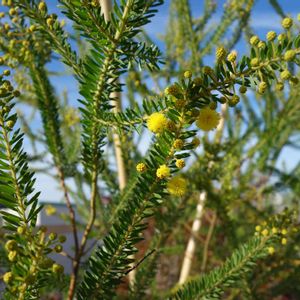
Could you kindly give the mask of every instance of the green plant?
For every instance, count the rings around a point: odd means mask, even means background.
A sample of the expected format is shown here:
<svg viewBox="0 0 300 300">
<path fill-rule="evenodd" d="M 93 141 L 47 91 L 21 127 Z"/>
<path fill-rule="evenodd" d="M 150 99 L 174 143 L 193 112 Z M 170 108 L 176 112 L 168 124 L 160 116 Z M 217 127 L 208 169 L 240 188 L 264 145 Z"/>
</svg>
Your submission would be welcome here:
<svg viewBox="0 0 300 300">
<path fill-rule="evenodd" d="M 110 1 L 60 0 L 60 7 L 80 37 L 68 35 L 59 19 L 43 1 L 2 1 L 8 8 L 9 22 L 1 22 L 0 48 L 3 53 L 0 63 L 14 69 L 14 78 L 22 93 L 16 92 L 6 77 L 11 73 L 5 69 L 0 77 L 1 117 L 0 203 L 6 208 L 1 210 L 6 232 L 3 238 L 7 258 L 3 280 L 7 284 L 3 296 L 8 299 L 40 299 L 47 291 L 47 282 L 60 286 L 67 299 L 109 299 L 126 297 L 130 299 L 155 298 L 196 299 L 219 299 L 225 291 L 231 299 L 269 297 L 271 292 L 261 293 L 249 271 L 263 282 L 263 276 L 253 271 L 256 262 L 277 254 L 280 242 L 286 250 L 283 257 L 297 259 L 297 202 L 299 163 L 291 173 L 279 169 L 276 165 L 283 146 L 298 144 L 292 140 L 298 133 L 299 107 L 296 68 L 299 64 L 300 36 L 293 31 L 293 18 L 285 17 L 282 22 L 283 32 L 277 36 L 275 32 L 268 32 L 266 42 L 254 35 L 250 39 L 250 54 L 240 57 L 232 48 L 241 37 L 243 29 L 249 34 L 248 21 L 255 1 L 227 1 L 220 25 L 210 34 L 207 25 L 216 7 L 212 1 L 205 1 L 204 15 L 199 19 L 193 19 L 189 2 L 182 0 L 172 1 L 169 31 L 166 36 L 166 59 L 142 29 L 152 19 L 163 0 L 117 0 L 110 9 L 105 6 Z M 51 169 L 55 169 L 69 212 L 68 221 L 72 229 L 74 246 L 71 275 L 63 274 L 63 268 L 48 257 L 51 252 L 62 253 L 64 238 L 35 227 L 37 215 L 43 207 L 38 204 L 39 194 L 33 194 L 33 174 L 28 167 L 28 159 L 22 149 L 22 134 L 14 128 L 18 116 L 12 113 L 14 96 L 17 101 L 35 107 L 40 113 L 45 139 L 40 138 L 33 130 L 26 118 L 21 116 L 20 120 L 33 145 L 41 142 L 52 157 Z M 79 112 L 55 93 L 46 65 L 52 61 L 54 52 L 68 66 L 79 85 L 80 102 Z M 179 284 L 173 280 L 162 288 L 155 278 L 157 267 L 173 255 L 184 258 Z M 280 188 L 285 188 L 288 209 L 281 212 L 274 203 L 268 203 Z M 138 145 L 142 137 L 150 134 L 153 139 L 143 156 Z M 101 242 L 86 261 L 87 243 L 90 238 Z M 215 64 L 211 67 L 203 64 L 205 56 L 215 48 Z M 202 237 L 205 246 L 196 248 L 201 222 L 207 233 Z M 224 40 L 227 31 L 237 18 L 232 39 Z M 129 282 L 124 296 L 119 289 L 129 273 Z M 76 202 L 83 223 L 79 224 L 72 200 Z M 255 103 L 248 98 L 248 89 L 256 93 Z M 75 180 L 76 190 L 68 186 L 66 178 Z M 122 109 L 122 95 L 128 99 L 128 108 Z M 270 2 L 282 16 L 282 10 L 276 1 Z M 187 222 L 194 223 L 186 235 L 184 226 Z M 148 243 L 143 250 L 141 242 L 146 234 Z M 117 170 L 111 165 L 111 156 L 117 160 Z M 224 244 L 223 252 L 218 246 L 218 237 Z M 192 268 L 192 258 L 202 263 Z M 292 276 L 294 281 L 300 269 L 296 268 Z M 217 248 L 213 254 L 209 253 L 212 244 Z M 152 91 L 150 81 L 159 87 Z M 20 76 L 25 73 L 25 79 L 21 85 Z M 109 196 L 109 203 L 103 201 L 103 196 Z M 208 134 L 216 129 L 213 139 Z M 287 248 L 288 239 L 295 241 Z M 201 142 L 204 151 L 197 150 Z M 68 288 L 61 283 L 67 279 Z M 128 88 L 124 92 L 124 79 Z M 177 266 L 176 275 L 181 272 Z"/>
</svg>

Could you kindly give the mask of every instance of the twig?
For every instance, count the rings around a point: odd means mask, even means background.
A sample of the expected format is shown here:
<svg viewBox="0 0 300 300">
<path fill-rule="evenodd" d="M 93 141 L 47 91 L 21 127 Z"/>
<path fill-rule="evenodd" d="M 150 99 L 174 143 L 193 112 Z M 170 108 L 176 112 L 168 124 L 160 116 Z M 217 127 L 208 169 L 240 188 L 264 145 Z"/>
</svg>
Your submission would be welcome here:
<svg viewBox="0 0 300 300">
<path fill-rule="evenodd" d="M 127 271 L 125 273 L 126 275 L 130 273 L 132 271 L 136 269 L 140 264 L 144 262 L 144 260 L 145 260 L 156 251 L 156 249 L 152 249 L 149 253 L 144 256 L 140 261 Z"/>
<path fill-rule="evenodd" d="M 207 261 L 208 255 L 208 250 L 209 244 L 211 240 L 213 232 L 217 217 L 216 213 L 213 212 L 213 214 L 210 225 L 207 236 L 205 242 L 203 253 L 203 257 L 201 267 L 201 272 L 204 273 L 206 268 Z"/>
</svg>

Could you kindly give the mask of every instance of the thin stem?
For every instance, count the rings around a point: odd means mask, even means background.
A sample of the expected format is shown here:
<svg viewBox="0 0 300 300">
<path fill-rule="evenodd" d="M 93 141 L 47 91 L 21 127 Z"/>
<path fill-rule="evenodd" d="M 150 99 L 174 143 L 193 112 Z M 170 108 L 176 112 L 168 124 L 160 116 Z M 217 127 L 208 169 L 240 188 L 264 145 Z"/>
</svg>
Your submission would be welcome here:
<svg viewBox="0 0 300 300">
<path fill-rule="evenodd" d="M 216 213 L 213 213 L 213 214 L 210 225 L 207 236 L 205 241 L 203 253 L 203 257 L 201 267 L 201 272 L 204 273 L 206 268 L 207 261 L 208 255 L 208 250 L 209 244 L 211 240 L 215 225 L 217 218 L 217 217 Z"/>
</svg>

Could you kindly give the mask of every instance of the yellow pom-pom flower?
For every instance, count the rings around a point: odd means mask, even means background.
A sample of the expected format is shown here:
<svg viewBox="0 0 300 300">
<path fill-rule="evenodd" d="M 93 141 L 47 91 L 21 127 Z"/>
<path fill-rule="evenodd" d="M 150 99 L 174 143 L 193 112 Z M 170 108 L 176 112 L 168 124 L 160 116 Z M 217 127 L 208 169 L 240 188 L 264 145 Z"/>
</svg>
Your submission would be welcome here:
<svg viewBox="0 0 300 300">
<path fill-rule="evenodd" d="M 145 164 L 144 163 L 140 163 L 136 165 L 136 168 L 137 172 L 141 173 L 146 171 L 146 169 L 147 169 Z"/>
<path fill-rule="evenodd" d="M 209 109 L 211 108 L 205 108 L 201 110 L 200 111 L 199 116 L 196 122 L 196 125 L 201 129 L 205 131 L 209 131 L 214 129 L 218 126 L 220 119 L 220 115 L 214 110 Z"/>
<path fill-rule="evenodd" d="M 147 126 L 149 130 L 155 133 L 160 133 L 164 131 L 167 127 L 168 125 L 168 121 L 166 117 L 161 113 L 157 112 L 150 115 L 147 121 Z"/>
<path fill-rule="evenodd" d="M 185 179 L 179 176 L 178 176 L 171 178 L 169 182 L 168 180 L 167 186 L 167 189 L 170 194 L 176 196 L 182 196 L 185 194 L 187 186 L 187 183 Z"/>
<path fill-rule="evenodd" d="M 185 166 L 185 161 L 182 159 L 177 159 L 175 165 L 176 163 L 176 167 L 180 169 L 184 168 Z"/>
<path fill-rule="evenodd" d="M 156 176 L 160 179 L 163 179 L 170 176 L 170 170 L 168 166 L 164 164 L 165 165 L 162 165 L 158 168 L 156 172 Z"/>
<path fill-rule="evenodd" d="M 184 141 L 180 139 L 176 139 L 173 144 L 173 147 L 176 149 L 182 149 L 184 145 Z"/>
<path fill-rule="evenodd" d="M 264 236 L 267 236 L 269 233 L 267 229 L 265 229 L 260 233 Z"/>
<path fill-rule="evenodd" d="M 282 238 L 281 243 L 283 244 L 281 245 L 286 245 L 287 243 L 287 239 L 286 238 Z"/>
<path fill-rule="evenodd" d="M 271 254 L 271 255 L 275 253 L 275 251 L 274 247 L 268 247 L 268 253 Z"/>
<path fill-rule="evenodd" d="M 47 205 L 45 208 L 45 212 L 47 216 L 51 216 L 55 214 L 56 213 L 56 209 L 55 207 L 51 205 Z"/>
</svg>

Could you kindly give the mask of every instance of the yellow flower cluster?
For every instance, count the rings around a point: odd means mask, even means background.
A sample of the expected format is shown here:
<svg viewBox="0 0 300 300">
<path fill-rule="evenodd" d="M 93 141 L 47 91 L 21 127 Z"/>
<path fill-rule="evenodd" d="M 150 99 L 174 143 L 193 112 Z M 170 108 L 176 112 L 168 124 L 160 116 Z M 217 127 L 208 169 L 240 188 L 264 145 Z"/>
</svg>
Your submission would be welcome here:
<svg viewBox="0 0 300 300">
<path fill-rule="evenodd" d="M 179 176 L 177 176 L 170 179 L 167 184 L 167 189 L 170 194 L 176 196 L 182 196 L 186 193 L 187 183 L 185 179 Z"/>
<path fill-rule="evenodd" d="M 164 114 L 162 113 L 157 112 L 150 115 L 147 121 L 147 126 L 149 130 L 155 133 L 160 133 L 164 131 L 167 127 L 168 125 L 168 121 Z"/>
<path fill-rule="evenodd" d="M 139 163 L 138 165 L 137 163 L 136 170 L 140 173 L 147 171 L 145 170 L 147 169 L 145 164 L 143 163 Z"/>
<path fill-rule="evenodd" d="M 160 179 L 163 179 L 170 176 L 170 171 L 169 167 L 165 164 L 162 165 L 158 168 L 156 172 L 156 176 Z"/>
<path fill-rule="evenodd" d="M 205 131 L 209 131 L 214 129 L 217 128 L 218 125 L 220 121 L 220 115 L 214 110 L 209 109 L 211 108 L 205 108 L 201 110 L 200 111 L 196 124 L 199 128 Z"/>
</svg>

